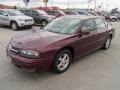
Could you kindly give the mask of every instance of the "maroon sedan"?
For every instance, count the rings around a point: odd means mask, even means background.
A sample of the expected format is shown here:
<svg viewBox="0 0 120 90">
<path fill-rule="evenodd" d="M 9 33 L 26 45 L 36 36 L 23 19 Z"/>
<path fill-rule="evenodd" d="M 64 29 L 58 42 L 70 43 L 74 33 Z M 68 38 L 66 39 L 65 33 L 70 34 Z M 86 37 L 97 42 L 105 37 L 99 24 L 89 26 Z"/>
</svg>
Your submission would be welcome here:
<svg viewBox="0 0 120 90">
<path fill-rule="evenodd" d="M 31 70 L 29 71 L 44 70 L 52 70 L 58 73 L 61 73 L 67 70 L 73 60 L 74 60 L 97 49 L 101 48 L 105 50 L 109 48 L 111 43 L 111 41 L 114 36 L 114 28 L 106 22 L 103 18 L 94 16 L 63 16 L 55 20 L 42 29 L 40 30 L 35 30 L 29 31 L 25 33 L 19 35 L 11 39 L 11 40 L 7 48 L 7 54 L 10 58 L 13 64 L 22 69 Z"/>
</svg>

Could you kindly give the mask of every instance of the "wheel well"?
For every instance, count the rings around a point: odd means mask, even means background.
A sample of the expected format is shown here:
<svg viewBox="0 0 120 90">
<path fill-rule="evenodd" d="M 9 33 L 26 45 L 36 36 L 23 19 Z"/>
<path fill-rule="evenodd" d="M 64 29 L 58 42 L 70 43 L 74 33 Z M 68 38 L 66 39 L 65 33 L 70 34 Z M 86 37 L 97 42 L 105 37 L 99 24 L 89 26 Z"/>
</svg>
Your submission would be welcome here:
<svg viewBox="0 0 120 90">
<path fill-rule="evenodd" d="M 10 27 L 13 22 L 17 23 L 17 22 L 12 20 L 11 22 L 10 20 Z"/>
<path fill-rule="evenodd" d="M 45 19 L 43 19 L 42 18 L 41 23 L 44 21 L 49 22 Z"/>
<path fill-rule="evenodd" d="M 70 51 L 72 55 L 72 57 L 73 59 L 75 55 L 75 51 L 73 47 L 72 46 L 68 46 L 66 47 L 65 47 L 61 49 L 60 49 L 58 53 L 61 51 L 66 49 Z"/>
<path fill-rule="evenodd" d="M 112 37 L 112 34 L 109 35 L 112 40 L 113 35 Z"/>
</svg>

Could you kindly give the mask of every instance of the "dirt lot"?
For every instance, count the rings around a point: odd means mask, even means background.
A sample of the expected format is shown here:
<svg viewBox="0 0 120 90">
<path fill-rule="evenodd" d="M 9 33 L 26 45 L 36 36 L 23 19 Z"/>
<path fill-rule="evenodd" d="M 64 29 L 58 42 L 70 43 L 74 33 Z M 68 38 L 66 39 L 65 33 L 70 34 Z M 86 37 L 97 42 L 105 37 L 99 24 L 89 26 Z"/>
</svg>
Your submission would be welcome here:
<svg viewBox="0 0 120 90">
<path fill-rule="evenodd" d="M 7 44 L 11 38 L 12 37 L 20 33 L 27 31 L 27 30 L 16 31 L 12 31 L 10 28 L 6 27 L 0 26 L 0 90 L 120 90 L 120 32 L 119 27 L 120 29 L 120 23 L 114 23 L 114 25 L 116 28 L 116 35 L 112 42 L 112 44 L 109 50 L 106 51 L 98 50 L 86 56 L 81 58 L 73 63 L 69 69 L 69 70 L 62 74 L 55 74 L 51 72 L 31 73 L 25 72 L 17 68 L 13 65 L 11 63 L 6 57 L 5 48 Z M 40 28 L 38 27 L 33 27 L 36 28 Z"/>
</svg>

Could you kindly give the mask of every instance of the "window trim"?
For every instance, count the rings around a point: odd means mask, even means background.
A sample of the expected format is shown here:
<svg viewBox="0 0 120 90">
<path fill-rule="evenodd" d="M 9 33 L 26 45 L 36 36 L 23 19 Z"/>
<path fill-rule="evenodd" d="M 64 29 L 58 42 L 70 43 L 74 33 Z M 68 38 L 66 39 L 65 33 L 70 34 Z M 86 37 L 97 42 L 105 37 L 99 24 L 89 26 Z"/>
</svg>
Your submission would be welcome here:
<svg viewBox="0 0 120 90">
<path fill-rule="evenodd" d="M 96 26 L 95 19 L 93 18 L 89 18 L 91 19 L 86 19 L 83 23 L 81 27 L 81 30 L 83 26 L 84 28 L 85 23 L 90 20 L 93 20 L 94 24 L 94 30 L 92 30 L 89 32 L 96 31 Z"/>
</svg>

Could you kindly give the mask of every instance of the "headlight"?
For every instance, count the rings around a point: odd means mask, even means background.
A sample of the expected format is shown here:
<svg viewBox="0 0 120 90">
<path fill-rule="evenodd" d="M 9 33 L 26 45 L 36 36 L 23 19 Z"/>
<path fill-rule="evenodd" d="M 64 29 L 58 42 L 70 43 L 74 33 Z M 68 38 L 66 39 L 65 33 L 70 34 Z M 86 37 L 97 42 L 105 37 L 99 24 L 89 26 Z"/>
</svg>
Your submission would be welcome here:
<svg viewBox="0 0 120 90">
<path fill-rule="evenodd" d="M 18 19 L 18 21 L 22 22 L 26 21 L 23 19 Z"/>
<path fill-rule="evenodd" d="M 33 58 L 31 59 L 39 58 L 40 57 L 40 53 L 37 51 L 25 50 L 21 50 L 20 52 L 20 56 L 28 58 Z"/>
<path fill-rule="evenodd" d="M 49 20 L 53 20 L 53 18 L 48 18 Z"/>
</svg>

